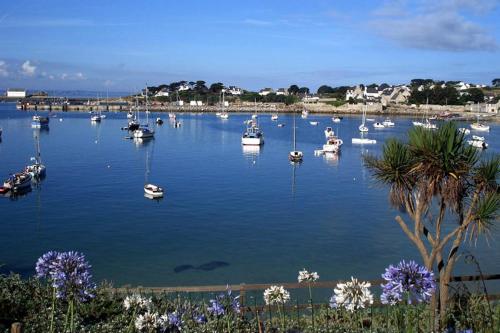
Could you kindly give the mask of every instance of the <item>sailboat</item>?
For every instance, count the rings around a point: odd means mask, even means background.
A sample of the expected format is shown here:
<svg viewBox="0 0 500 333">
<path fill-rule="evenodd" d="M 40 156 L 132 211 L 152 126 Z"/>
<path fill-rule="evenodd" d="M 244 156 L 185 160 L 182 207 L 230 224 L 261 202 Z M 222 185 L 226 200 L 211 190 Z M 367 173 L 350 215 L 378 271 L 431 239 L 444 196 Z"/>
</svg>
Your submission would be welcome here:
<svg viewBox="0 0 500 333">
<path fill-rule="evenodd" d="M 31 175 L 33 179 L 37 180 L 45 177 L 46 175 L 46 168 L 43 164 L 42 165 L 40 147 L 39 136 L 35 131 L 34 135 L 35 141 L 36 156 L 31 158 L 31 161 L 35 163 L 34 164 L 26 166 L 25 171 Z"/>
<path fill-rule="evenodd" d="M 146 112 L 146 124 L 144 125 L 140 125 L 140 127 L 133 132 L 133 134 L 134 138 L 141 139 L 153 138 L 154 136 L 154 131 L 150 129 L 149 128 L 149 120 L 148 99 L 148 90 L 146 86 L 146 95 L 145 99 L 146 103 L 146 109 L 145 114 Z"/>
<path fill-rule="evenodd" d="M 97 113 L 92 113 L 91 118 L 91 122 L 100 122 L 102 120 L 100 108 L 100 104 L 99 97 L 97 99 L 97 109 L 99 110 L 95 112 Z"/>
<path fill-rule="evenodd" d="M 45 117 L 37 115 L 34 115 L 32 118 L 32 122 L 31 124 L 32 128 L 44 128 L 48 127 L 49 123 L 49 117 Z"/>
<path fill-rule="evenodd" d="M 164 190 L 160 186 L 149 183 L 148 180 L 150 171 L 149 168 L 149 151 L 147 151 L 146 154 L 146 166 L 145 183 L 144 187 L 145 197 L 149 198 L 150 199 L 157 199 L 162 198 L 164 194 Z"/>
<path fill-rule="evenodd" d="M 226 111 L 225 113 L 224 106 L 225 108 L 225 103 L 224 96 L 225 92 L 226 91 L 222 90 L 222 110 L 220 116 L 221 119 L 228 119 L 229 115 Z"/>
<path fill-rule="evenodd" d="M 362 121 L 361 125 L 358 128 L 360 132 L 368 132 L 368 128 L 369 127 L 365 126 L 366 118 L 366 103 L 363 108 Z"/>
<path fill-rule="evenodd" d="M 296 147 L 296 127 L 295 114 L 294 112 L 293 123 L 293 152 L 292 150 L 289 154 L 289 160 L 294 163 L 301 162 L 302 162 L 303 158 L 303 153 L 302 151 L 298 151 Z"/>
<path fill-rule="evenodd" d="M 130 109 L 129 114 L 131 114 L 134 116 L 131 117 L 128 123 L 127 128 L 130 131 L 134 131 L 140 128 L 138 105 L 137 96 L 136 97 L 135 106 L 135 110 L 137 114 L 137 115 L 133 115 L 133 114 L 132 109 Z"/>
<path fill-rule="evenodd" d="M 474 123 L 470 124 L 471 129 L 478 131 L 489 131 L 491 126 L 485 125 L 479 122 L 479 114 L 477 114 L 477 121 Z"/>
</svg>

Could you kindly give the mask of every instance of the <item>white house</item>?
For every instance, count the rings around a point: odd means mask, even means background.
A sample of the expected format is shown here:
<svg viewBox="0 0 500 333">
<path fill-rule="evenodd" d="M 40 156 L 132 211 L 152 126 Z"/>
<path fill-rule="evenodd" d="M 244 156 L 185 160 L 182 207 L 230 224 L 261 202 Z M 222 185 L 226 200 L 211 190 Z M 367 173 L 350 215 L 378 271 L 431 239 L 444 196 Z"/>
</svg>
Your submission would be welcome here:
<svg viewBox="0 0 500 333">
<path fill-rule="evenodd" d="M 168 89 L 164 88 L 160 90 L 155 94 L 155 97 L 167 97 L 169 96 L 169 92 Z"/>
<path fill-rule="evenodd" d="M 10 88 L 8 89 L 7 90 L 7 97 L 16 98 L 25 98 L 26 96 L 26 90 L 22 89 L 16 89 Z"/>
<path fill-rule="evenodd" d="M 242 89 L 235 86 L 230 86 L 228 90 L 227 91 L 229 94 L 234 95 L 241 95 L 242 93 Z"/>
<path fill-rule="evenodd" d="M 456 89 L 460 91 L 466 90 L 470 88 L 471 88 L 470 84 L 465 83 L 462 81 L 460 82 L 456 85 L 455 86 Z"/>
<path fill-rule="evenodd" d="M 280 88 L 276 91 L 276 95 L 288 95 L 288 89 L 284 88 Z"/>
<path fill-rule="evenodd" d="M 351 99 L 351 98 L 355 100 L 358 99 L 363 99 L 364 97 L 363 95 L 364 91 L 362 90 L 360 86 L 357 86 L 353 89 L 347 90 L 346 93 L 346 98 L 344 99 L 348 100 Z"/>
<path fill-rule="evenodd" d="M 267 94 L 273 93 L 273 89 L 271 88 L 263 88 L 265 89 L 261 89 L 259 93 L 259 95 L 264 96 L 269 95 Z"/>
<path fill-rule="evenodd" d="M 191 87 L 187 84 L 183 84 L 181 85 L 176 89 L 179 91 L 186 91 L 191 89 Z"/>
<path fill-rule="evenodd" d="M 319 97 L 317 96 L 306 96 L 301 100 L 305 103 L 315 103 L 319 102 Z"/>
</svg>

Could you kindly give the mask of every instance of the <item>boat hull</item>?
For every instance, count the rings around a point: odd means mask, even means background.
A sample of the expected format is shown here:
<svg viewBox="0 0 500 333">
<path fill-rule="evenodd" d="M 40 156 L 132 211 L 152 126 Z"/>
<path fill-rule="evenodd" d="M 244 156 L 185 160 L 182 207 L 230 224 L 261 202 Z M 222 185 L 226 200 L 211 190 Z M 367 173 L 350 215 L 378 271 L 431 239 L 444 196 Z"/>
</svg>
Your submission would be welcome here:
<svg viewBox="0 0 500 333">
<path fill-rule="evenodd" d="M 262 137 L 254 138 L 242 137 L 241 142 L 242 140 L 242 145 L 252 145 L 256 146 L 261 145 L 264 143 L 264 139 Z"/>
</svg>

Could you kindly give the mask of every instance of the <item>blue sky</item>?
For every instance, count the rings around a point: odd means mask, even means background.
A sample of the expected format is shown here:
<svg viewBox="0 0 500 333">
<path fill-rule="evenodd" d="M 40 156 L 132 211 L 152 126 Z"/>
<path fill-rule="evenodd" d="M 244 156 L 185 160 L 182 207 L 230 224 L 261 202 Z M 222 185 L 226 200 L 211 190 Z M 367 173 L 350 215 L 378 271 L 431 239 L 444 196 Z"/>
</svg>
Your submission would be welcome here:
<svg viewBox="0 0 500 333">
<path fill-rule="evenodd" d="M 266 1 L 93 1 L 30 1 L 20 0 L 0 2 L 0 88 L 19 87 L 30 89 L 69 89 L 129 91 L 143 86 L 146 82 L 151 85 L 181 80 L 204 80 L 210 83 L 217 81 L 250 89 L 287 86 L 296 84 L 316 89 L 321 83 L 334 86 L 376 82 L 403 83 L 413 78 L 430 78 L 448 80 L 464 80 L 476 83 L 489 83 L 500 74 L 500 0 L 463 0 L 313 1 L 280 0 Z"/>
</svg>

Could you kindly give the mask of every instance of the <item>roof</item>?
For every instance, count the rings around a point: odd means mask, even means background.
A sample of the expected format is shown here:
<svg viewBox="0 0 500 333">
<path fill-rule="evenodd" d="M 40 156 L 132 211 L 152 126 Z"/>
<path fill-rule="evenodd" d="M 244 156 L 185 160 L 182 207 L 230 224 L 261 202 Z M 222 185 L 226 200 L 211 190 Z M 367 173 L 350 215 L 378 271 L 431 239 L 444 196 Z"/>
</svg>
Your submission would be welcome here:
<svg viewBox="0 0 500 333">
<path fill-rule="evenodd" d="M 26 89 L 16 88 L 8 88 L 7 91 L 10 92 L 26 92 Z"/>
<path fill-rule="evenodd" d="M 366 91 L 368 93 L 378 93 L 378 92 L 377 88 L 372 88 L 368 87 Z"/>
</svg>

